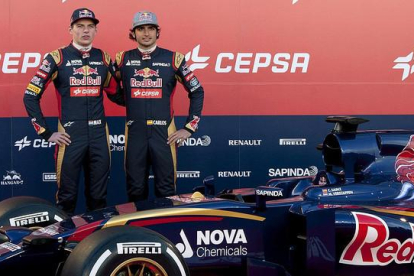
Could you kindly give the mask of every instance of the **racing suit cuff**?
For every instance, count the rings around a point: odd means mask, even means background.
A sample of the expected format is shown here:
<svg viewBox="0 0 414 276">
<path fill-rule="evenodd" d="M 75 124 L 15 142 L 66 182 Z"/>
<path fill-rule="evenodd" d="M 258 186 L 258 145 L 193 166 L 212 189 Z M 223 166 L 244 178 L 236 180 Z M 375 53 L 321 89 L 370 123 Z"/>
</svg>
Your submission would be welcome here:
<svg viewBox="0 0 414 276">
<path fill-rule="evenodd" d="M 50 130 L 46 129 L 43 133 L 40 134 L 41 137 L 47 141 L 49 140 L 49 139 L 52 135 L 53 134 Z"/>
<path fill-rule="evenodd" d="M 191 133 L 192 134 L 196 133 L 195 132 L 195 131 L 185 126 L 184 125 L 184 129 Z"/>
</svg>

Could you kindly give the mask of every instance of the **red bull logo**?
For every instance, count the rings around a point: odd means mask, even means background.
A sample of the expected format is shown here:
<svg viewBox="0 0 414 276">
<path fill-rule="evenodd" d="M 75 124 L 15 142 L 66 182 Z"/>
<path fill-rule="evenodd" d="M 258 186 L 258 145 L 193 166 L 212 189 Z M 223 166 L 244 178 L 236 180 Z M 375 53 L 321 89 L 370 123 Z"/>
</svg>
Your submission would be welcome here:
<svg viewBox="0 0 414 276">
<path fill-rule="evenodd" d="M 396 159 L 395 165 L 396 171 L 398 175 L 398 180 L 402 182 L 407 182 L 414 183 L 414 161 L 413 163 L 414 157 L 414 135 L 411 135 L 409 140 L 403 151 L 399 153 Z"/>
<path fill-rule="evenodd" d="M 148 68 L 141 69 L 139 70 L 135 69 L 134 76 L 140 76 L 146 78 L 148 78 L 154 76 L 159 77 L 159 73 L 157 69 L 156 71 L 147 67 Z"/>
<path fill-rule="evenodd" d="M 151 21 L 152 19 L 152 14 L 150 13 L 145 12 L 141 14 L 139 18 L 139 22 L 144 21 Z"/>
<path fill-rule="evenodd" d="M 73 75 L 82 75 L 86 76 L 91 75 L 98 75 L 98 69 L 96 68 L 92 68 L 87 65 L 86 65 L 79 68 L 73 68 Z"/>
<path fill-rule="evenodd" d="M 398 264 L 411 263 L 413 262 L 414 254 L 414 224 L 410 223 L 409 224 L 412 236 L 402 241 L 395 238 L 390 238 L 390 232 L 388 226 L 382 218 L 371 214 L 356 212 L 352 212 L 356 222 L 356 227 L 353 239 L 350 242 L 343 251 L 339 262 L 344 264 L 362 266 L 384 266 L 394 262 Z"/>
<path fill-rule="evenodd" d="M 84 9 L 86 10 L 79 11 L 79 15 L 80 19 L 82 17 L 93 17 L 92 13 L 88 10 Z"/>
<path fill-rule="evenodd" d="M 81 86 L 90 85 L 97 86 L 101 85 L 101 77 L 99 76 L 95 78 L 93 78 L 90 76 L 83 76 L 83 78 L 82 79 L 78 79 L 75 77 L 70 77 L 69 82 L 71 87 L 72 86 Z"/>
<path fill-rule="evenodd" d="M 200 120 L 201 119 L 197 116 L 193 116 L 193 120 L 189 122 L 189 124 L 191 128 L 191 129 L 196 130 L 198 129 L 198 124 Z"/>
<path fill-rule="evenodd" d="M 134 79 L 136 78 L 132 78 L 131 77 L 130 82 L 131 87 L 140 87 L 147 88 L 158 87 L 162 87 L 162 79 L 160 78 L 158 78 L 154 81 L 150 79 L 145 79 L 141 81 Z"/>
</svg>

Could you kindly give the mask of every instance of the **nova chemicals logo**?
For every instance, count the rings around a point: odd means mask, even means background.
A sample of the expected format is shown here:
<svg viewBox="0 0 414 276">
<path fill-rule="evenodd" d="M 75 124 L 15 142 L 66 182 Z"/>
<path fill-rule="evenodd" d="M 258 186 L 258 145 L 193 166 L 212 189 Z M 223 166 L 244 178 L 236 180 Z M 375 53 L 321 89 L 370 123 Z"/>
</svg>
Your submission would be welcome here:
<svg viewBox="0 0 414 276">
<path fill-rule="evenodd" d="M 121 134 L 119 135 L 109 135 L 110 146 L 110 150 L 113 151 L 118 151 L 120 152 L 125 150 L 125 135 Z"/>
<path fill-rule="evenodd" d="M 248 242 L 245 233 L 243 229 L 207 230 L 201 231 L 197 231 L 196 244 L 192 246 L 187 237 L 183 229 L 181 229 L 180 236 L 183 242 L 175 245 L 184 258 L 190 258 L 194 256 L 194 252 L 199 258 L 214 257 L 223 257 L 242 256 L 246 256 L 248 252 L 247 246 Z"/>
</svg>

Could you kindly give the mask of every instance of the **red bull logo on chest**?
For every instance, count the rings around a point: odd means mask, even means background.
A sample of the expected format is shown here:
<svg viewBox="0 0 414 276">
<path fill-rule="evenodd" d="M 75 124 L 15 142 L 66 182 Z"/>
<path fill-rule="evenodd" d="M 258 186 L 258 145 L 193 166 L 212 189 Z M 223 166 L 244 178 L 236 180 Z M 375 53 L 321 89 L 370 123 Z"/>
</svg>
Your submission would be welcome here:
<svg viewBox="0 0 414 276">
<path fill-rule="evenodd" d="M 134 72 L 134 77 L 139 76 L 143 77 L 144 78 L 148 78 L 153 76 L 158 77 L 159 77 L 159 72 L 158 70 L 154 70 L 147 67 L 143 69 L 137 70 L 136 68 Z"/>
</svg>

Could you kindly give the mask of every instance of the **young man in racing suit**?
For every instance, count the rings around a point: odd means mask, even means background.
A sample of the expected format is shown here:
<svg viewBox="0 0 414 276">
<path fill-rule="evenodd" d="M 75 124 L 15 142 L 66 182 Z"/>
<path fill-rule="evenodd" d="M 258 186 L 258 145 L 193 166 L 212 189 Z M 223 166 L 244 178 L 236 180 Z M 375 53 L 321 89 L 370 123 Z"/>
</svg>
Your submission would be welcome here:
<svg viewBox="0 0 414 276">
<path fill-rule="evenodd" d="M 126 129 L 126 143 L 125 164 L 127 184 L 127 190 L 129 201 L 143 200 L 148 198 L 148 183 L 149 171 L 151 164 L 154 175 L 155 191 L 155 197 L 170 196 L 176 194 L 176 148 L 180 145 L 197 130 L 203 105 L 204 91 L 198 80 L 186 64 L 183 54 L 159 48 L 156 44 L 160 31 L 156 15 L 151 12 L 143 11 L 135 14 L 130 32 L 130 38 L 138 43 L 138 48 L 118 53 L 116 57 L 117 70 L 117 77 L 121 80 L 125 97 L 127 118 Z M 189 115 L 183 128 L 177 131 L 174 123 L 173 100 L 177 80 L 182 83 L 187 91 L 190 100 Z"/>
<path fill-rule="evenodd" d="M 57 194 L 57 206 L 62 209 L 70 215 L 75 211 L 80 173 L 83 166 L 85 176 L 85 193 L 87 209 L 92 210 L 105 207 L 110 166 L 110 152 L 108 138 L 108 130 L 105 117 L 103 101 L 103 89 L 111 99 L 115 101 L 116 89 L 115 72 L 109 55 L 105 52 L 92 46 L 96 31 L 96 26 L 99 22 L 94 13 L 90 10 L 83 8 L 74 11 L 70 23 L 70 33 L 74 38 L 69 46 L 50 52 L 43 61 L 37 72 L 28 85 L 24 95 L 24 103 L 33 125 L 38 134 L 46 140 L 57 144 L 55 156 L 58 189 Z M 59 114 L 58 131 L 54 133 L 47 125 L 40 106 L 40 100 L 48 85 L 53 80 L 57 97 Z"/>
</svg>

